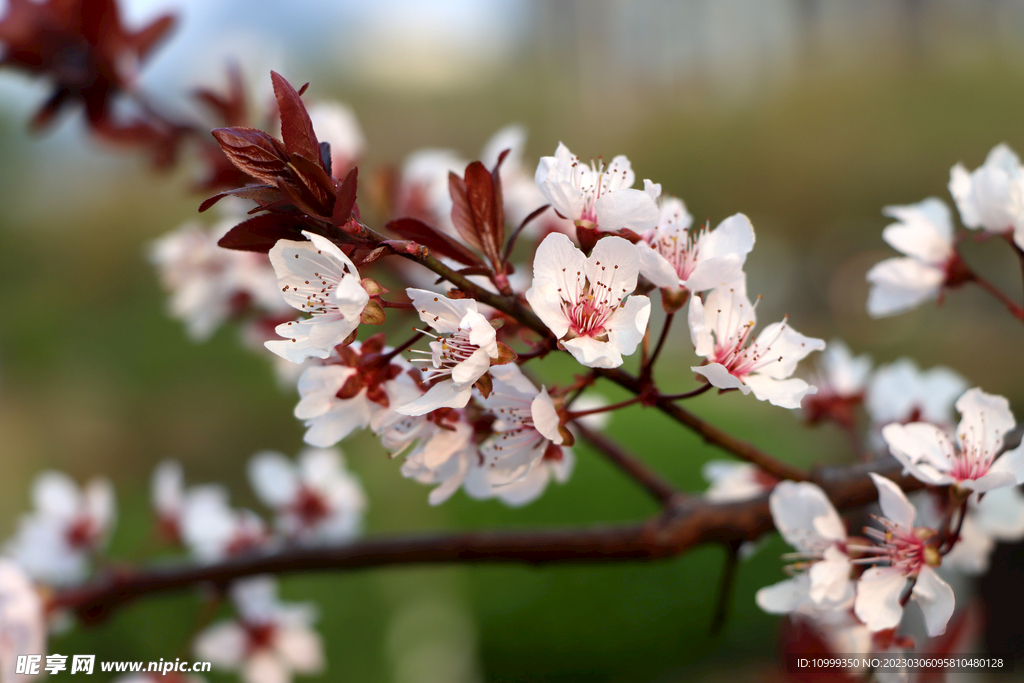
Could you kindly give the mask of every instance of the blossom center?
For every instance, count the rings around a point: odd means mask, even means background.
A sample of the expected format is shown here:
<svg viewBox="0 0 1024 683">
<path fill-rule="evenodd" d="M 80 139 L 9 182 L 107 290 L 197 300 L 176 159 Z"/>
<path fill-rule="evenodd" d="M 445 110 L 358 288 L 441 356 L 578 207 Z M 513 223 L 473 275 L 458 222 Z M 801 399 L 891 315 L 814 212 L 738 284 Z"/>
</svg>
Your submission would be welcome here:
<svg viewBox="0 0 1024 683">
<path fill-rule="evenodd" d="M 331 510 L 321 494 L 302 484 L 298 490 L 295 501 L 290 506 L 291 510 L 299 519 L 304 526 L 313 527 L 330 515 Z"/>
</svg>

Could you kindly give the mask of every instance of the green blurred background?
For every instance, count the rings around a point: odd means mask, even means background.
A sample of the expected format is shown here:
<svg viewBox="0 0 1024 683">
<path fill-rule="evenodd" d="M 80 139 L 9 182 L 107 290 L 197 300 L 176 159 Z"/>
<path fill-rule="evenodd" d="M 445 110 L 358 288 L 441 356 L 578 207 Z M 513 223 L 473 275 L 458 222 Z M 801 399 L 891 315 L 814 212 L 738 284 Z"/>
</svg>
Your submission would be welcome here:
<svg viewBox="0 0 1024 683">
<path fill-rule="evenodd" d="M 293 7 L 266 2 L 129 3 L 130 15 L 141 20 L 163 7 L 182 9 L 185 22 L 144 76 L 154 96 L 176 108 L 195 81 L 218 83 L 224 54 L 233 53 L 266 93 L 271 66 L 297 82 L 311 81 L 310 97 L 342 99 L 356 109 L 369 145 L 363 169 L 396 164 L 417 147 L 451 147 L 471 158 L 496 129 L 516 121 L 529 127 L 528 165 L 563 141 L 582 157 L 626 153 L 638 173 L 684 199 L 698 221 L 746 212 L 757 230 L 757 245 L 748 262 L 749 290 L 765 295 L 758 312 L 765 323 L 788 313 L 800 332 L 829 339 L 839 336 L 882 363 L 910 354 L 924 367 L 945 363 L 1022 411 L 1024 387 L 1019 378 L 1020 329 L 978 290 L 954 291 L 945 303 L 879 322 L 867 319 L 865 271 L 892 253 L 881 240 L 882 206 L 947 196 L 948 168 L 960 160 L 973 169 L 999 141 L 1024 151 L 1024 11 L 1014 2 L 658 1 L 335 3 L 320 1 Z M 164 296 L 145 257 L 150 241 L 194 216 L 199 198 L 188 192 L 195 168 L 156 176 L 138 159 L 95 145 L 73 117 L 47 138 L 27 137 L 24 124 L 45 90 L 8 73 L 1 76 L 0 178 L 0 536 L 11 533 L 35 473 L 54 466 L 81 478 L 104 473 L 115 480 L 121 513 L 112 556 L 132 561 L 148 556 L 148 477 L 165 457 L 183 460 L 190 483 L 225 481 L 236 504 L 256 505 L 243 479 L 243 464 L 257 449 L 300 450 L 302 427 L 291 415 L 296 397 L 276 387 L 267 359 L 242 348 L 230 327 L 202 346 L 188 342 L 182 326 L 166 317 Z M 740 568 L 728 623 L 716 638 L 707 634 L 724 552 L 706 547 L 677 560 L 600 566 L 407 568 L 290 578 L 283 583 L 285 597 L 317 601 L 330 664 L 321 680 L 359 682 L 772 680 L 777 623 L 752 603 L 756 588 L 779 579 L 782 543 L 777 538 Z M 642 492 L 584 447 L 571 480 L 520 511 L 458 495 L 438 509 L 426 505 L 426 488 L 406 480 L 372 440 L 353 437 L 342 446 L 370 494 L 367 533 L 639 520 L 655 510 Z M 101 628 L 53 638 L 51 650 L 121 660 L 179 657 L 200 603 L 196 596 L 182 595 L 138 603 Z M 740 396 L 703 395 L 693 410 L 786 460 L 803 463 L 849 459 L 843 440 L 831 429 L 804 430 L 795 414 Z M 700 466 L 718 454 L 649 410 L 633 407 L 615 415 L 608 430 L 685 489 L 701 490 Z M 968 244 L 967 257 L 1016 297 L 1021 287 L 1017 264 L 1001 244 Z M 661 369 L 666 387 L 690 388 L 691 345 L 680 323 Z M 552 360 L 549 376 L 568 379 L 572 366 Z M 597 390 L 614 401 L 621 395 L 600 384 Z"/>
</svg>

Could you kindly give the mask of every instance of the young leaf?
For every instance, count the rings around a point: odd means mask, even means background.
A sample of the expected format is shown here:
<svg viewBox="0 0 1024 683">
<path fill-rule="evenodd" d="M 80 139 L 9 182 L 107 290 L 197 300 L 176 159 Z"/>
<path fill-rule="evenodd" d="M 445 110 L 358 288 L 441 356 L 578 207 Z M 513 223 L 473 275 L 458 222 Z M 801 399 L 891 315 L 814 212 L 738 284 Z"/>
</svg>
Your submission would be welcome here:
<svg viewBox="0 0 1024 683">
<path fill-rule="evenodd" d="M 213 129 L 212 134 L 230 161 L 241 171 L 267 185 L 275 185 L 278 178 L 287 178 L 290 174 L 288 168 L 288 154 L 282 143 L 266 133 L 257 129 L 242 127 Z"/>
<path fill-rule="evenodd" d="M 310 118 L 298 92 L 278 73 L 271 71 L 271 76 L 274 91 L 278 104 L 280 116 L 282 138 L 289 153 L 301 153 L 307 157 L 316 160 L 320 159 L 320 148 Z"/>
<path fill-rule="evenodd" d="M 446 256 L 462 264 L 469 266 L 477 266 L 482 265 L 479 258 L 464 246 L 450 237 L 441 233 L 432 227 L 414 218 L 401 218 L 386 224 L 388 229 L 403 237 L 414 241 L 441 255 Z"/>
<path fill-rule="evenodd" d="M 358 173 L 358 168 L 354 167 L 348 173 L 338 188 L 335 199 L 333 211 L 332 222 L 335 226 L 340 226 L 347 222 L 351 217 L 356 200 Z"/>
<path fill-rule="evenodd" d="M 238 224 L 219 240 L 218 246 L 229 249 L 267 253 L 281 239 L 303 240 L 301 233 L 305 226 L 292 217 L 280 214 L 262 214 Z"/>
</svg>

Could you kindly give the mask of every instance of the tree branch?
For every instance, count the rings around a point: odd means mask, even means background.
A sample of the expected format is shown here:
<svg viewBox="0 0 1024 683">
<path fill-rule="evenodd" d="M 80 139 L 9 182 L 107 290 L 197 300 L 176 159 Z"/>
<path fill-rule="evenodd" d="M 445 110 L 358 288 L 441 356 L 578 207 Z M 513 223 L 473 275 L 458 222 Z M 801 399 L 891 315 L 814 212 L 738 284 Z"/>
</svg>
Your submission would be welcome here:
<svg viewBox="0 0 1024 683">
<path fill-rule="evenodd" d="M 613 463 L 641 486 L 662 505 L 667 506 L 684 495 L 642 461 L 629 454 L 616 443 L 603 434 L 591 429 L 577 421 L 573 423 L 577 432 L 587 441 L 600 451 Z"/>
<path fill-rule="evenodd" d="M 766 495 L 747 501 L 731 503 L 712 503 L 700 498 L 679 498 L 664 512 L 641 523 L 527 531 L 497 531 L 379 537 L 349 544 L 311 548 L 292 547 L 269 553 L 248 554 L 210 565 L 164 565 L 141 570 L 113 572 L 85 585 L 54 593 L 49 608 L 72 610 L 85 622 L 97 622 L 106 619 L 118 608 L 141 597 L 178 590 L 207 582 L 223 587 L 235 580 L 255 575 L 348 570 L 397 565 L 432 563 L 509 563 L 534 564 L 607 561 L 652 560 L 677 556 L 697 546 L 710 543 L 727 544 L 754 540 L 774 528 Z M 825 490 L 836 507 L 841 510 L 869 503 L 877 498 L 877 490 L 866 472 L 875 471 L 891 478 L 907 492 L 923 485 L 912 478 L 900 476 L 900 465 L 890 458 L 868 467 L 862 464 L 817 470 L 811 478 Z"/>
<path fill-rule="evenodd" d="M 749 443 L 733 436 L 698 417 L 674 403 L 672 397 L 659 397 L 655 403 L 656 407 L 671 418 L 685 425 L 698 434 L 708 443 L 723 449 L 742 459 L 757 465 L 776 478 L 800 481 L 808 479 L 808 474 L 799 468 L 776 459 Z M 600 375 L 635 393 L 641 393 L 644 387 L 639 379 L 620 370 L 601 369 Z"/>
</svg>

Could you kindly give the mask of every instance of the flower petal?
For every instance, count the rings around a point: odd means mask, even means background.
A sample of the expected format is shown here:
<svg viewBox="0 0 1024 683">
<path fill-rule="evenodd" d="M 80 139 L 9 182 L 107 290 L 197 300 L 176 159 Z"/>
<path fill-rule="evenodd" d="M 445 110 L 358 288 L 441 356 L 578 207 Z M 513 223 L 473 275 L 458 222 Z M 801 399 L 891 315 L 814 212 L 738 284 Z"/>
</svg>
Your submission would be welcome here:
<svg viewBox="0 0 1024 683">
<path fill-rule="evenodd" d="M 661 213 L 654 199 L 647 191 L 625 188 L 602 194 L 596 201 L 594 205 L 598 228 L 603 231 L 609 232 L 624 228 L 640 233 L 657 225 Z"/>
<path fill-rule="evenodd" d="M 864 572 L 857 584 L 857 592 L 854 605 L 855 615 L 873 632 L 898 627 L 904 610 L 900 604 L 900 597 L 906 583 L 906 577 L 899 571 L 888 567 L 884 568 L 873 567 Z"/>
<path fill-rule="evenodd" d="M 466 406 L 472 394 L 472 385 L 458 385 L 450 380 L 444 380 L 434 385 L 420 398 L 396 409 L 399 414 L 413 416 L 423 415 L 442 407 L 461 408 Z"/>
<path fill-rule="evenodd" d="M 724 365 L 717 363 L 712 363 L 702 366 L 690 366 L 692 371 L 705 377 L 715 387 L 721 389 L 738 389 L 745 395 L 750 393 L 751 388 L 733 375 L 728 370 Z"/>
<path fill-rule="evenodd" d="M 880 508 L 884 517 L 908 530 L 912 529 L 916 513 L 914 506 L 910 503 L 901 489 L 892 481 L 875 473 L 871 472 L 869 474 L 878 491 Z"/>
<path fill-rule="evenodd" d="M 953 590 L 932 568 L 926 565 L 920 571 L 910 597 L 919 605 L 923 614 L 929 636 L 934 637 L 944 633 L 955 606 L 955 598 Z"/>
</svg>

